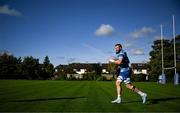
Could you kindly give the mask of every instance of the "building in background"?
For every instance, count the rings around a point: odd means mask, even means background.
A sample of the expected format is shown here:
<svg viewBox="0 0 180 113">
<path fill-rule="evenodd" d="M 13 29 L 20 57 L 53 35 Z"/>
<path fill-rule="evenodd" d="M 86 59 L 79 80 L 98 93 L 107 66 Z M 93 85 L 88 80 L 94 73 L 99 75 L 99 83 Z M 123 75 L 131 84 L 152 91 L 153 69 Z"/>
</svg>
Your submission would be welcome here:
<svg viewBox="0 0 180 113">
<path fill-rule="evenodd" d="M 147 70 L 147 64 L 145 63 L 132 63 L 131 66 L 132 70 L 134 74 L 144 74 L 148 75 Z"/>
</svg>

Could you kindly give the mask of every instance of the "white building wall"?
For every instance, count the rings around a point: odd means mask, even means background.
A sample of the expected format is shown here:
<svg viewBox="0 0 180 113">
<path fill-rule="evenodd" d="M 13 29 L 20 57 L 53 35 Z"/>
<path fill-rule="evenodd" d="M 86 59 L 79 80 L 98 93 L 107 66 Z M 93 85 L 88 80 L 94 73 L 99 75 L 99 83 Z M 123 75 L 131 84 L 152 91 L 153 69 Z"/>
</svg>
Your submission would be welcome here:
<svg viewBox="0 0 180 113">
<path fill-rule="evenodd" d="M 136 74 L 147 74 L 147 69 L 133 69 L 133 73 Z"/>
<path fill-rule="evenodd" d="M 80 69 L 80 71 L 76 71 L 77 74 L 82 74 L 86 73 L 86 69 Z"/>
<path fill-rule="evenodd" d="M 145 69 L 143 69 L 142 72 L 143 74 L 147 74 L 147 70 Z"/>
<path fill-rule="evenodd" d="M 106 69 L 102 69 L 102 73 L 107 73 L 108 75 L 109 71 L 108 73 Z"/>
</svg>

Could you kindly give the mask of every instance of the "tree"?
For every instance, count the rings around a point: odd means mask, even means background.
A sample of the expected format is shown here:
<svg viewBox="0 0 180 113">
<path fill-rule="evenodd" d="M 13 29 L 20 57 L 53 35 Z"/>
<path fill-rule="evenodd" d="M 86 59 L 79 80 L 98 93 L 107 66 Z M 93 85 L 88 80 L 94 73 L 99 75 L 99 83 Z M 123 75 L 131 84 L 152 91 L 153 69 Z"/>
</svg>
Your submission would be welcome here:
<svg viewBox="0 0 180 113">
<path fill-rule="evenodd" d="M 101 76 L 102 70 L 100 64 L 96 63 L 98 64 L 92 64 L 92 67 L 94 71 L 95 76 L 95 80 L 96 79 Z"/>
<path fill-rule="evenodd" d="M 43 72 L 41 76 L 43 79 L 49 79 L 53 77 L 54 73 L 54 68 L 53 64 L 51 64 L 48 56 L 46 56 L 44 60 L 42 68 Z"/>
<path fill-rule="evenodd" d="M 19 75 L 17 74 L 19 74 L 18 65 L 19 65 L 21 61 L 22 60 L 18 59 L 12 55 L 7 53 L 4 53 L 0 54 L 0 79 L 17 79 Z"/>
<path fill-rule="evenodd" d="M 108 70 L 112 75 L 113 73 L 113 78 L 117 78 L 115 76 L 117 75 L 119 70 L 118 69 L 118 65 L 117 65 L 114 63 L 109 63 L 108 66 Z"/>
<path fill-rule="evenodd" d="M 25 57 L 22 63 L 22 75 L 27 79 L 31 79 L 29 80 L 34 79 L 39 79 L 40 78 L 39 75 L 39 69 L 40 71 L 39 66 L 39 59 L 33 58 L 32 56 L 28 57 L 30 56 L 26 57 Z"/>
<path fill-rule="evenodd" d="M 33 58 L 32 56 L 28 56 L 23 59 L 23 61 L 21 57 L 17 58 L 13 56 L 10 52 L 5 50 L 1 50 L 0 53 L 0 79 L 50 79 L 54 74 L 54 66 L 51 64 L 49 59 L 48 56 L 45 57 L 44 64 L 39 64 L 39 59 Z"/>
</svg>

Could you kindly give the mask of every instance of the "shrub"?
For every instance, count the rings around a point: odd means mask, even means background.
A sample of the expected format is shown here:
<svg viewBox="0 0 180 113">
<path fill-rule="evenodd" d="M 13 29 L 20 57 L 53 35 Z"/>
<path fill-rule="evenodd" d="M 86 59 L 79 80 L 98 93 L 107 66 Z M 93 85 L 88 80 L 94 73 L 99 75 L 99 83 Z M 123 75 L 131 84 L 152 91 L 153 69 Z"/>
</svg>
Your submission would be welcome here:
<svg viewBox="0 0 180 113">
<path fill-rule="evenodd" d="M 146 76 L 148 75 L 144 74 L 133 74 L 131 77 L 131 81 L 139 82 L 144 81 L 146 81 Z"/>
<path fill-rule="evenodd" d="M 97 81 L 107 81 L 107 78 L 105 76 L 101 76 L 97 78 Z"/>
</svg>

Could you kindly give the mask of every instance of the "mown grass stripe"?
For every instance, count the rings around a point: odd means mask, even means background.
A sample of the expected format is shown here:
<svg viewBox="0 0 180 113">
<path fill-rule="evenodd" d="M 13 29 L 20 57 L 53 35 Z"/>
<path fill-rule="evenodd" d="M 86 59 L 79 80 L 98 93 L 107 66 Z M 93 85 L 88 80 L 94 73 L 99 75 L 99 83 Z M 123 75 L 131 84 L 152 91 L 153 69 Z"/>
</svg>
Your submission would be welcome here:
<svg viewBox="0 0 180 113">
<path fill-rule="evenodd" d="M 7 81 L 0 81 L 0 91 L 3 91 L 0 96 L 0 112 L 8 111 L 11 112 L 126 112 L 163 112 L 167 111 L 174 112 L 180 111 L 179 109 L 180 95 L 180 89 L 179 85 L 175 86 L 172 84 L 161 85 L 156 83 L 146 83 L 144 82 L 134 83 L 135 86 L 144 91 L 148 93 L 148 100 L 147 104 L 142 104 L 141 97 L 128 89 L 123 84 L 123 96 L 122 94 L 123 104 L 111 104 L 110 101 L 116 98 L 115 86 L 114 81 L 110 82 L 85 81 L 27 81 L 23 80 L 23 81 L 19 80 L 15 81 L 11 80 Z M 156 102 L 152 102 L 155 100 Z"/>
</svg>

